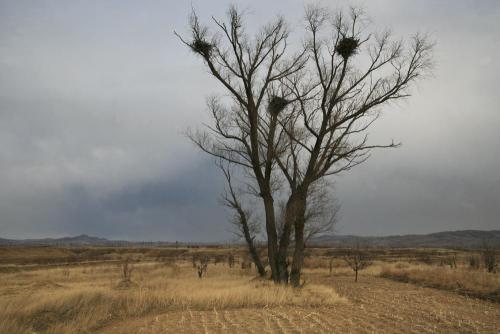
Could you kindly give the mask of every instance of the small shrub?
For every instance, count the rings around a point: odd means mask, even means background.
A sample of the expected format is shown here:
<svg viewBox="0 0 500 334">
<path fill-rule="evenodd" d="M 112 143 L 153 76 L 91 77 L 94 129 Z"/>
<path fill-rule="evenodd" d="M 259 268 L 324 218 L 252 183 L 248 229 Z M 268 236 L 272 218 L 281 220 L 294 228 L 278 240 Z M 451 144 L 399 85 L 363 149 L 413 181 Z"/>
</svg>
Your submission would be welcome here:
<svg viewBox="0 0 500 334">
<path fill-rule="evenodd" d="M 491 273 L 496 272 L 497 266 L 496 249 L 485 242 L 483 245 L 482 254 L 482 258 L 484 266 L 487 271 Z"/>
<path fill-rule="evenodd" d="M 199 262 L 197 265 L 197 273 L 199 278 L 201 279 L 204 276 L 202 275 L 206 275 L 207 270 L 209 261 L 209 258 L 206 256 L 199 260 Z"/>
<path fill-rule="evenodd" d="M 480 268 L 480 259 L 478 257 L 474 256 L 470 256 L 468 260 L 469 262 L 469 267 L 470 269 L 474 269 L 476 270 Z"/>
<path fill-rule="evenodd" d="M 362 270 L 371 265 L 372 259 L 369 253 L 360 249 L 359 245 L 355 245 L 357 246 L 351 250 L 348 250 L 344 258 L 345 261 L 349 266 L 355 273 L 355 283 L 358 279 L 358 271 Z"/>
<path fill-rule="evenodd" d="M 235 258 L 233 254 L 230 254 L 227 259 L 229 268 L 233 268 L 235 263 Z"/>
<path fill-rule="evenodd" d="M 133 267 L 130 262 L 130 258 L 126 258 L 121 267 L 121 273 L 122 281 L 125 282 L 131 282 Z"/>
</svg>

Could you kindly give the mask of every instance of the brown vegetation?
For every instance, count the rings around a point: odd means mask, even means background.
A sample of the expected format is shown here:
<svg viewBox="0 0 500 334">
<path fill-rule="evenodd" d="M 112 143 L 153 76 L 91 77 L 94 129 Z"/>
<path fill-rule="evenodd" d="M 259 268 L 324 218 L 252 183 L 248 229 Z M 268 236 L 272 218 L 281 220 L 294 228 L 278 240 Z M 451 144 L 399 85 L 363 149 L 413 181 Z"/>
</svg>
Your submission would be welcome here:
<svg viewBox="0 0 500 334">
<path fill-rule="evenodd" d="M 499 326 L 500 312 L 498 293 L 500 285 L 498 274 L 487 272 L 482 265 L 479 270 L 469 269 L 469 257 L 479 258 L 479 252 L 452 252 L 456 255 L 457 269 L 439 265 L 442 260 L 450 257 L 450 251 L 426 250 L 363 249 L 373 257 L 373 265 L 360 272 L 362 279 L 357 283 L 353 282 L 351 269 L 344 260 L 348 249 L 309 248 L 304 263 L 306 284 L 299 290 L 273 284 L 268 280 L 259 278 L 256 269 L 248 266 L 249 256 L 245 248 L 144 249 L 128 248 L 118 249 L 116 253 L 107 248 L 89 252 L 80 250 L 76 252 L 100 254 L 94 262 L 59 266 L 29 265 L 23 260 L 23 265 L 8 264 L 16 270 L 0 270 L 0 333 L 126 333 L 143 331 L 148 333 L 211 332 L 242 332 L 248 331 L 328 333 L 335 332 L 492 332 Z M 209 269 L 200 280 L 192 262 L 209 258 Z M 43 248 L 49 254 L 67 254 L 75 250 Z M 12 258 L 12 252 L 0 253 L 0 260 L 6 263 L 4 256 Z M 422 259 L 430 258 L 433 265 L 422 264 Z M 403 284 L 393 280 L 398 280 L 416 284 Z M 480 297 L 494 303 L 468 297 Z M 112 258 L 116 262 L 104 262 Z M 27 258 L 39 259 L 34 255 Z"/>
<path fill-rule="evenodd" d="M 359 281 L 358 280 L 358 272 L 364 269 L 372 264 L 371 255 L 367 250 L 362 250 L 358 244 L 356 247 L 352 249 L 348 250 L 347 254 L 345 255 L 344 259 L 349 266 L 355 273 L 355 282 Z"/>
<path fill-rule="evenodd" d="M 383 277 L 402 282 L 413 283 L 424 286 L 453 291 L 467 296 L 476 297 L 496 302 L 500 302 L 500 276 L 480 270 L 471 270 L 464 267 L 456 268 L 452 268 L 423 265 L 405 265 L 401 266 L 387 266 L 383 268 L 380 275 Z"/>
</svg>

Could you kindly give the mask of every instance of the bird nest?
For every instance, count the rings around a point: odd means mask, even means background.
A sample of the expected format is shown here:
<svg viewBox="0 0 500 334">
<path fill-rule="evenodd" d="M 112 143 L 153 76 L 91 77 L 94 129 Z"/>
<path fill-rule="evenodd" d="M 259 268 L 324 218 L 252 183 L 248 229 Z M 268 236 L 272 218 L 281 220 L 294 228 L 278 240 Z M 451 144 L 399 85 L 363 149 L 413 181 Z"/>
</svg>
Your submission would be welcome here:
<svg viewBox="0 0 500 334">
<path fill-rule="evenodd" d="M 342 56 L 345 60 L 355 54 L 359 45 L 359 40 L 353 37 L 343 37 L 338 43 L 335 49 L 336 52 Z"/>
<path fill-rule="evenodd" d="M 283 110 L 289 102 L 289 101 L 284 98 L 278 96 L 274 96 L 270 99 L 269 104 L 269 111 L 274 114 L 277 114 Z"/>
<path fill-rule="evenodd" d="M 209 57 L 212 49 L 213 45 L 201 39 L 196 39 L 190 45 L 193 51 L 200 54 L 205 57 Z"/>
</svg>

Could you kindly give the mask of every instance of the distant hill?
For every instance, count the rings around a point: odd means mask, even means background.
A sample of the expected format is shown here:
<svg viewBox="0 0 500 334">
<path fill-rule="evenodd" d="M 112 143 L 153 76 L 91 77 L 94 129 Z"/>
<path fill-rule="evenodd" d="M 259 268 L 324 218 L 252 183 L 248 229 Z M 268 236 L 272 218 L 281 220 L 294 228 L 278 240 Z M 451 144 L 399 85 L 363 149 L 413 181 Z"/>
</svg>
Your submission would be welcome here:
<svg viewBox="0 0 500 334">
<path fill-rule="evenodd" d="M 377 246 L 400 248 L 415 248 L 419 247 L 430 248 L 480 248 L 484 242 L 493 247 L 500 247 L 500 230 L 483 231 L 481 230 L 463 230 L 461 231 L 449 231 L 427 234 L 418 234 L 372 237 L 361 237 L 350 235 L 341 235 L 321 236 L 313 239 L 312 243 L 317 245 L 350 246 L 359 243 L 364 245 Z"/>
<path fill-rule="evenodd" d="M 133 245 L 137 245 L 152 244 L 149 242 L 132 242 L 120 240 L 109 240 L 105 238 L 100 238 L 83 234 L 73 237 L 54 238 L 32 239 L 4 239 L 0 238 L 0 245 L 36 245 L 59 246 L 116 246 Z M 170 243 L 160 243 L 163 244 L 172 244 Z"/>
<path fill-rule="evenodd" d="M 348 247 L 358 243 L 368 246 L 376 246 L 400 248 L 415 248 L 419 247 L 430 248 L 480 248 L 485 241 L 492 246 L 500 248 L 500 230 L 485 231 L 477 230 L 465 230 L 461 231 L 448 231 L 429 234 L 416 235 L 418 234 L 373 237 L 363 237 L 351 235 L 327 235 L 314 238 L 310 243 L 311 245 Z M 36 245 L 59 246 L 171 246 L 176 244 L 171 242 L 134 242 L 119 240 L 110 240 L 103 238 L 89 236 L 84 234 L 75 237 L 32 239 L 17 240 L 0 238 L 0 245 Z M 195 244 L 193 243 L 181 243 L 184 244 Z"/>
</svg>

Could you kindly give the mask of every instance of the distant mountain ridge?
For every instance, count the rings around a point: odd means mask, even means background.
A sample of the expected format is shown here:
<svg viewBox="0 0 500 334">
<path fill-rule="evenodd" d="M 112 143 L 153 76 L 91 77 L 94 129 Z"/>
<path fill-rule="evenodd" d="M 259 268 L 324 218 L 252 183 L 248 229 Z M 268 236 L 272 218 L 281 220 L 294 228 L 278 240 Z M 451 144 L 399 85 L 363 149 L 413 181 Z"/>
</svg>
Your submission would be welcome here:
<svg viewBox="0 0 500 334">
<path fill-rule="evenodd" d="M 325 235 L 314 238 L 310 243 L 311 245 L 348 247 L 358 243 L 369 246 L 391 247 L 398 248 L 415 248 L 419 247 L 430 248 L 480 248 L 484 242 L 491 246 L 500 248 L 500 230 L 493 230 L 489 231 L 479 230 L 462 230 L 460 231 L 447 231 L 428 234 L 414 234 L 372 237 L 368 236 L 340 235 Z M 75 237 L 33 239 L 0 239 L 0 246 L 15 245 L 79 246 L 139 246 L 143 245 L 152 246 L 171 246 L 177 244 L 174 242 L 136 242 L 120 240 L 110 240 L 83 234 Z M 200 243 L 180 243 L 183 244 L 202 244 Z M 209 243 L 212 245 L 218 243 Z"/>
<path fill-rule="evenodd" d="M 481 248 L 485 242 L 490 246 L 500 247 L 500 230 L 493 230 L 489 231 L 479 230 L 461 230 L 459 231 L 448 231 L 426 234 L 412 234 L 404 235 L 382 236 L 377 237 L 363 236 L 343 235 L 321 236 L 313 239 L 312 243 L 318 245 L 349 246 L 358 243 L 365 245 L 386 247 L 403 248 L 415 248 L 419 247 L 430 248 Z"/>
<path fill-rule="evenodd" d="M 101 238 L 89 236 L 85 234 L 83 234 L 73 237 L 54 238 L 32 239 L 4 239 L 0 238 L 0 245 L 40 245 L 55 246 L 59 245 L 64 246 L 107 246 L 115 244 L 127 244 L 131 243 L 134 244 L 135 242 L 120 240 L 109 240 L 105 238 Z"/>
</svg>

